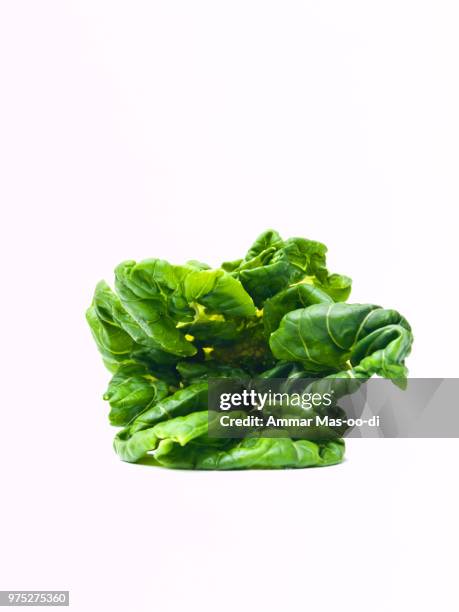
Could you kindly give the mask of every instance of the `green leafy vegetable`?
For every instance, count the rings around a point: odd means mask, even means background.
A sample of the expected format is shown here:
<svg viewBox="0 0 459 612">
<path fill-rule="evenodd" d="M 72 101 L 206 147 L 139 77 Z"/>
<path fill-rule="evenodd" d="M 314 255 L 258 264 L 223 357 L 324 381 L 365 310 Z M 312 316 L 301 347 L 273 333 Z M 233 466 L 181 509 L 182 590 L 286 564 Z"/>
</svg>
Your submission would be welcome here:
<svg viewBox="0 0 459 612">
<path fill-rule="evenodd" d="M 393 379 L 394 383 L 402 386 L 407 375 L 405 360 L 410 351 L 413 338 L 409 324 L 398 312 L 373 305 L 347 303 L 352 281 L 346 276 L 329 272 L 326 265 L 326 247 L 321 243 L 301 238 L 282 239 L 276 231 L 268 230 L 259 236 L 243 258 L 223 263 L 217 270 L 193 259 L 179 266 L 160 259 L 122 262 L 115 270 L 115 292 L 103 281 L 98 284 L 86 317 L 105 365 L 113 375 L 103 398 L 110 404 L 110 424 L 122 427 L 115 436 L 115 450 L 124 461 L 150 463 L 171 468 L 215 470 L 259 468 L 296 468 L 337 464 L 344 456 L 343 427 L 317 427 L 307 439 L 298 439 L 286 428 L 284 437 L 265 437 L 267 433 L 245 439 L 213 438 L 209 436 L 208 382 L 210 378 L 252 379 L 283 379 L 286 391 L 309 378 L 308 389 L 315 391 L 333 390 L 337 399 L 357 388 L 361 381 L 374 375 Z M 329 413 L 338 417 L 342 411 L 335 403 Z"/>
<path fill-rule="evenodd" d="M 372 305 L 334 303 L 330 304 L 316 304 L 306 308 L 294 310 L 284 316 L 278 329 L 271 334 L 270 339 L 271 350 L 276 358 L 300 363 L 309 371 L 325 372 L 346 370 L 348 362 L 352 366 L 357 366 L 369 376 L 376 374 L 391 378 L 403 378 L 407 375 L 404 360 L 410 350 L 412 337 L 410 328 L 405 319 L 393 310 L 388 310 Z"/>
<path fill-rule="evenodd" d="M 169 395 L 169 385 L 164 381 L 156 379 L 142 363 L 127 363 L 121 365 L 110 381 L 107 391 L 104 395 L 104 399 L 108 401 L 111 407 L 109 418 L 111 425 L 126 425 L 141 412 L 145 411 L 150 405 L 155 404 Z"/>
</svg>

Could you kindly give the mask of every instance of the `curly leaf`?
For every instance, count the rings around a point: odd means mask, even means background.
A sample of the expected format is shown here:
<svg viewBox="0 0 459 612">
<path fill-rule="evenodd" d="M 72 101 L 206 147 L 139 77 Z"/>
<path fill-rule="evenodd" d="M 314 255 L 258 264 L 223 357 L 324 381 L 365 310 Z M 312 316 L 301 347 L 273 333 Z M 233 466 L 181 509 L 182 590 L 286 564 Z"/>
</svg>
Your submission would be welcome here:
<svg viewBox="0 0 459 612">
<path fill-rule="evenodd" d="M 207 410 L 191 413 L 185 417 L 177 417 L 169 421 L 164 422 L 160 422 L 151 427 L 137 430 L 133 432 L 128 429 L 120 431 L 116 436 L 114 442 L 114 448 L 123 461 L 135 462 L 142 458 L 145 454 L 156 449 L 161 440 L 167 440 L 183 446 L 195 438 L 205 434 L 208 427 L 208 417 Z"/>
<path fill-rule="evenodd" d="M 266 250 L 272 248 L 276 249 L 282 246 L 283 241 L 278 232 L 274 230 L 269 229 L 259 235 L 250 248 L 246 254 L 245 261 L 248 261 L 256 257 Z"/>
<path fill-rule="evenodd" d="M 143 364 L 122 364 L 112 378 L 104 395 L 104 399 L 109 402 L 111 409 L 109 415 L 110 424 L 122 426 L 126 425 L 141 412 L 142 412 L 152 404 L 166 397 L 169 393 L 169 387 L 166 382 L 155 379 Z"/>
<path fill-rule="evenodd" d="M 329 295 L 317 287 L 311 284 L 305 284 L 301 283 L 293 286 L 279 293 L 265 302 L 263 310 L 263 318 L 265 330 L 268 335 L 274 331 L 278 327 L 281 320 L 286 313 L 296 309 L 314 304 L 325 303 L 332 303 L 333 301 Z"/>
<path fill-rule="evenodd" d="M 251 299 L 239 282 L 222 270 L 197 269 L 191 266 L 174 266 L 162 260 L 150 259 L 137 264 L 131 261 L 125 262 L 116 268 L 116 287 L 124 307 L 149 337 L 153 339 L 164 351 L 180 356 L 193 356 L 196 352 L 196 347 L 186 338 L 184 333 L 176 326 L 180 323 L 194 321 L 197 310 L 195 304 L 199 304 L 214 312 L 229 316 L 255 316 L 255 308 Z"/>
<path fill-rule="evenodd" d="M 136 432 L 150 427 L 160 422 L 188 414 L 193 410 L 198 411 L 207 408 L 208 389 L 208 385 L 207 381 L 199 381 L 184 388 L 180 389 L 171 395 L 155 403 L 148 407 L 136 417 L 128 427 L 126 431 L 131 435 Z"/>
<path fill-rule="evenodd" d="M 123 307 L 119 299 L 105 282 L 101 281 L 97 284 L 92 303 L 86 313 L 86 317 L 99 350 L 102 355 L 104 363 L 109 371 L 116 372 L 120 363 L 129 362 L 138 362 L 146 364 L 150 369 L 151 373 L 155 372 L 159 376 L 172 383 L 177 379 L 171 367 L 176 363 L 177 359 L 159 348 L 158 344 L 148 337 L 139 325 L 134 321 Z"/>
<path fill-rule="evenodd" d="M 404 318 L 394 310 L 386 310 L 373 305 L 355 305 L 336 303 L 334 304 L 316 304 L 303 309 L 296 310 L 285 315 L 278 329 L 271 335 L 270 344 L 273 354 L 279 359 L 301 362 L 305 369 L 323 373 L 344 370 L 357 365 L 369 375 L 376 374 L 383 376 L 403 378 L 406 374 L 404 359 L 409 353 L 412 341 L 412 334 Z"/>
<path fill-rule="evenodd" d="M 222 442 L 223 449 L 216 445 L 209 445 L 206 437 L 208 426 L 208 411 L 201 411 L 158 424 L 150 428 L 139 431 L 128 437 L 122 431 L 117 435 L 114 442 L 115 450 L 124 461 L 135 462 L 150 454 L 158 464 L 168 467 L 187 469 L 217 469 L 222 470 L 256 468 L 295 468 L 330 465 L 341 462 L 344 452 L 344 443 L 340 440 L 316 443 L 308 440 L 294 441 L 288 438 L 250 438 L 239 441 L 231 440 Z"/>
<path fill-rule="evenodd" d="M 349 295 L 350 287 L 350 281 L 347 277 L 336 275 L 329 275 L 326 265 L 326 246 L 319 242 L 301 238 L 293 238 L 283 241 L 277 233 L 270 231 L 261 236 L 249 251 L 245 259 L 233 271 L 233 275 L 239 278 L 244 287 L 254 300 L 256 306 L 262 306 L 264 301 L 291 285 L 307 278 L 309 283 L 318 285 L 334 299 L 344 299 Z"/>
<path fill-rule="evenodd" d="M 350 294 L 352 286 L 352 280 L 347 276 L 336 274 L 331 274 L 322 282 L 316 282 L 317 286 L 330 296 L 335 302 L 342 302 L 346 301 Z"/>
</svg>

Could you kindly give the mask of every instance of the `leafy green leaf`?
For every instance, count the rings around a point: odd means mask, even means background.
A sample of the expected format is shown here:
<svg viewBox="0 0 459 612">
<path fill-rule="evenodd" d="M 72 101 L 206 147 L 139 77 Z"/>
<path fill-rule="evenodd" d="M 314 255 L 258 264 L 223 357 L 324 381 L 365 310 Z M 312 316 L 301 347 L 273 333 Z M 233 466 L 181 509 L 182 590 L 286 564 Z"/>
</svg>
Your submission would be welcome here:
<svg viewBox="0 0 459 612">
<path fill-rule="evenodd" d="M 388 310 L 372 305 L 333 303 L 335 304 L 318 304 L 287 313 L 283 318 L 278 329 L 270 337 L 271 350 L 276 358 L 301 362 L 305 369 L 325 373 L 349 369 L 356 364 L 369 375 L 376 374 L 383 376 L 403 378 L 406 374 L 404 359 L 409 353 L 412 341 L 412 334 L 404 318 L 393 310 Z"/>
<path fill-rule="evenodd" d="M 199 381 L 184 388 L 180 389 L 171 395 L 149 406 L 134 419 L 127 428 L 130 435 L 136 432 L 150 427 L 160 422 L 190 413 L 193 410 L 198 411 L 207 408 L 208 386 L 207 381 Z"/>
<path fill-rule="evenodd" d="M 254 242 L 246 254 L 245 261 L 248 261 L 256 257 L 260 254 L 267 249 L 274 248 L 275 250 L 282 246 L 283 242 L 280 236 L 277 231 L 270 229 L 260 234 Z"/>
<path fill-rule="evenodd" d="M 277 329 L 283 316 L 287 313 L 296 309 L 314 304 L 325 303 L 333 303 L 332 298 L 322 290 L 311 284 L 305 284 L 303 283 L 294 285 L 280 292 L 276 295 L 265 302 L 264 306 L 263 319 L 266 333 L 269 335 Z"/>
<path fill-rule="evenodd" d="M 112 378 L 104 395 L 104 399 L 108 401 L 111 407 L 109 418 L 111 424 L 121 426 L 126 425 L 141 412 L 154 403 L 166 397 L 169 393 L 169 387 L 167 383 L 156 379 L 152 376 L 144 365 L 136 363 L 127 363 L 120 366 Z"/>
<path fill-rule="evenodd" d="M 206 433 L 208 425 L 208 417 L 207 410 L 195 412 L 184 417 L 177 417 L 171 420 L 164 422 L 158 422 L 154 426 L 135 430 L 126 429 L 119 432 L 115 437 L 114 444 L 115 450 L 124 461 L 135 462 L 142 458 L 147 453 L 156 449 L 159 442 L 164 439 L 179 444 L 183 446 L 193 439 Z"/>
<path fill-rule="evenodd" d="M 344 451 L 344 444 L 340 440 L 318 443 L 307 440 L 294 441 L 288 438 L 248 438 L 241 441 L 226 441 L 223 449 L 207 444 L 206 435 L 208 427 L 208 411 L 201 411 L 160 423 L 150 428 L 138 431 L 131 436 L 127 436 L 122 432 L 116 436 L 114 444 L 117 452 L 124 461 L 135 462 L 150 453 L 159 464 L 168 467 L 187 469 L 215 469 L 226 470 L 254 468 L 294 468 L 330 465 L 341 462 Z"/>
<path fill-rule="evenodd" d="M 158 344 L 148 337 L 139 325 L 129 316 L 116 295 L 105 282 L 101 280 L 96 287 L 92 303 L 86 313 L 86 317 L 97 345 L 107 369 L 112 372 L 116 372 L 120 363 L 129 362 L 138 362 L 147 364 L 153 372 L 159 373 L 171 383 L 177 379 L 171 366 L 175 366 L 178 359 L 159 348 Z"/>
<path fill-rule="evenodd" d="M 260 236 L 248 252 L 246 258 L 233 270 L 233 274 L 240 279 L 244 287 L 251 296 L 258 307 L 262 306 L 264 301 L 291 285 L 307 279 L 310 284 L 315 284 L 319 286 L 334 299 L 345 299 L 349 294 L 351 285 L 350 278 L 334 274 L 329 275 L 326 265 L 326 256 L 327 248 L 322 243 L 301 238 L 293 238 L 283 241 L 276 232 L 269 231 Z"/>
<path fill-rule="evenodd" d="M 255 315 L 255 308 L 251 299 L 238 281 L 222 270 L 199 270 L 190 266 L 174 266 L 163 260 L 152 259 L 137 263 L 131 261 L 125 262 L 116 268 L 116 287 L 124 307 L 149 337 L 153 339 L 164 351 L 183 357 L 195 355 L 196 349 L 177 325 L 181 323 L 193 321 L 198 312 L 196 303 L 206 307 L 209 311 L 229 316 L 249 317 Z"/>
</svg>

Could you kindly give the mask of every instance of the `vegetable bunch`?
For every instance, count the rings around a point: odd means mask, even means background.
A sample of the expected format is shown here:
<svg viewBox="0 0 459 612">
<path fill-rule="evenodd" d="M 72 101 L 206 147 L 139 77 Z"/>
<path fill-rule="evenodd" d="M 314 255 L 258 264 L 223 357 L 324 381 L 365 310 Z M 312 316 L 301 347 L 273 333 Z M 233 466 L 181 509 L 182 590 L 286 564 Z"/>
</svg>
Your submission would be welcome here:
<svg viewBox="0 0 459 612">
<path fill-rule="evenodd" d="M 406 378 L 405 358 L 411 350 L 412 336 L 409 324 L 398 312 L 373 305 L 347 303 L 352 281 L 346 276 L 329 273 L 326 266 L 326 247 L 321 243 L 301 238 L 282 239 L 277 232 L 270 230 L 260 235 L 242 259 L 224 263 L 217 270 L 195 260 L 176 266 L 160 259 L 122 262 L 115 270 L 115 293 L 103 280 L 97 285 L 92 303 L 86 314 L 92 333 L 107 369 L 113 374 L 104 397 L 110 404 L 109 420 L 111 424 L 122 428 L 115 436 L 114 446 L 121 459 L 131 462 L 147 462 L 174 468 L 217 469 L 302 467 L 336 464 L 343 459 L 344 443 L 340 438 L 312 440 L 258 437 L 241 439 L 212 438 L 208 434 L 208 378 L 319 378 L 353 380 L 377 375 L 398 381 Z"/>
</svg>

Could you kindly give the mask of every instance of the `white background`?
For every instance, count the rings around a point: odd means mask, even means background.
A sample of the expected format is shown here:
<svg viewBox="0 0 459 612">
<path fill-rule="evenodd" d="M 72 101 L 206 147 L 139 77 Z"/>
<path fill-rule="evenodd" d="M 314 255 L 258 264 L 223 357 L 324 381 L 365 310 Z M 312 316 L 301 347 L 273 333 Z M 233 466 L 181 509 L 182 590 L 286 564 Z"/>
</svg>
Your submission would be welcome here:
<svg viewBox="0 0 459 612">
<path fill-rule="evenodd" d="M 457 376 L 458 232 L 457 228 L 459 140 L 459 8 L 455 1 L 322 2 L 216 1 L 4 1 L 0 9 L 0 156 L 2 323 L 0 570 L 0 589 L 70 589 L 73 611 L 129 611 L 330 609 L 362 610 L 458 610 L 457 578 L 458 448 L 457 440 L 349 440 L 346 463 L 322 470 L 228 473 L 186 473 L 122 464 L 113 453 L 102 395 L 108 378 L 83 319 L 94 285 L 124 259 L 158 256 L 178 262 L 194 258 L 215 263 L 242 255 L 256 235 L 268 227 L 326 242 L 331 269 L 354 278 L 353 301 L 372 302 L 399 309 L 414 326 L 415 342 L 409 364 L 412 376 Z"/>
</svg>

